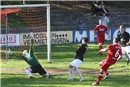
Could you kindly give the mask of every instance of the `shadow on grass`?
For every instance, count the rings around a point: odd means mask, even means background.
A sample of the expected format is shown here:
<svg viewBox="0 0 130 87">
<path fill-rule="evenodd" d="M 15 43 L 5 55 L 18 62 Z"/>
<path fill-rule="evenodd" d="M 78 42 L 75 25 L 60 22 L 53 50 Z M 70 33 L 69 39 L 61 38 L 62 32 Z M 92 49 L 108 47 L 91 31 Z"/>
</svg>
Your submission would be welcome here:
<svg viewBox="0 0 130 87">
<path fill-rule="evenodd" d="M 77 85 L 75 84 L 80 85 L 77 83 L 77 79 L 74 80 L 76 81 L 72 81 L 68 82 L 66 77 L 63 76 L 65 75 L 56 75 L 49 78 L 40 77 L 39 75 L 37 76 L 33 79 L 28 78 L 26 75 L 27 74 L 9 74 L 5 73 L 3 74 L 2 75 L 2 80 L 1 78 L 2 85 L 0 86 L 5 87 L 60 87 L 64 86 L 68 87 L 68 85 Z M 79 83 L 79 80 L 78 81 Z"/>
<path fill-rule="evenodd" d="M 83 75 L 85 79 L 84 81 L 80 82 L 78 76 L 74 76 L 74 80 L 72 81 L 68 81 L 67 78 L 68 80 L 68 75 L 64 74 L 60 75 L 55 75 L 49 78 L 45 78 L 40 76 L 36 74 L 34 79 L 30 79 L 26 74 L 14 74 L 2 73 L 1 76 L 2 76 L 1 87 L 92 87 L 91 85 L 95 80 L 97 78 L 96 74 L 92 74 L 88 75 L 84 74 Z M 104 80 L 101 81 L 101 86 L 97 86 L 100 87 L 118 87 L 116 86 L 121 87 L 128 87 L 130 83 L 129 84 L 130 80 L 130 78 L 129 80 L 130 75 L 126 75 L 124 73 L 120 74 L 112 74 L 110 79 Z"/>
</svg>

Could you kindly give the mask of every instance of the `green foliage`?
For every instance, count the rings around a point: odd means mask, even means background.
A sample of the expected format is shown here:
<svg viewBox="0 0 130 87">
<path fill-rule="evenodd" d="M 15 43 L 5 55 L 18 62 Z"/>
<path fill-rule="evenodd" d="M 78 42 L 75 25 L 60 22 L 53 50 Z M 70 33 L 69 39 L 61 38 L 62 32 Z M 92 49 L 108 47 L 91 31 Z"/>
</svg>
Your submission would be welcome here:
<svg viewBox="0 0 130 87">
<path fill-rule="evenodd" d="M 1 5 L 18 5 L 22 4 L 22 1 L 10 1 L 12 0 L 8 1 L 3 1 L 5 0 L 1 1 Z"/>
<path fill-rule="evenodd" d="M 1 3 L 1 5 L 22 5 L 23 4 L 23 0 L 14 0 L 16 1 L 12 0 L 6 1 L 2 0 Z M 44 4 L 48 2 L 44 1 L 37 1 L 25 0 L 25 4 L 42 4 L 40 3 Z"/>
</svg>

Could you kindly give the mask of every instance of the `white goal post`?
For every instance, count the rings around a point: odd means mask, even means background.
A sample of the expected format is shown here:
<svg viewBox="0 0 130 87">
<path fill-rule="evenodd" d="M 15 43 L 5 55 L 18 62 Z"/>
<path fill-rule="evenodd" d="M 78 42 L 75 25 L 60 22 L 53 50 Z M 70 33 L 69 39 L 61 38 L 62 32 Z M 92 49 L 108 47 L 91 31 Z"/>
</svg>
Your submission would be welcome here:
<svg viewBox="0 0 130 87">
<path fill-rule="evenodd" d="M 47 7 L 47 60 L 48 60 L 48 62 L 51 62 L 51 41 L 50 41 L 50 4 L 28 4 L 28 5 L 1 5 L 0 8 L 3 9 L 3 8 L 17 8 L 20 7 L 21 9 L 22 7 Z M 8 56 L 6 52 L 6 61 L 8 59 Z M 6 40 L 8 40 L 8 36 L 6 37 Z M 8 41 L 6 41 L 6 44 L 8 44 Z M 7 30 L 7 27 L 6 27 L 6 30 Z M 6 47 L 8 47 L 6 46 Z M 6 51 L 7 52 L 7 50 Z M 7 35 L 7 34 L 6 34 Z"/>
</svg>

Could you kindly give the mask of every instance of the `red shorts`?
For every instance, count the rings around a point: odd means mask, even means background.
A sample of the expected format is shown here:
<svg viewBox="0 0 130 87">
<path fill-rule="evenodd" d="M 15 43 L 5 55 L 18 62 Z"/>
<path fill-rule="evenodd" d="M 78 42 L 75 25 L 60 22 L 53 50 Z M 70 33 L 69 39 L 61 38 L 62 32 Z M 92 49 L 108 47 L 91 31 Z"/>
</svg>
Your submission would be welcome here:
<svg viewBox="0 0 130 87">
<path fill-rule="evenodd" d="M 102 60 L 100 65 L 101 69 L 106 70 L 113 64 L 111 64 L 106 62 L 106 59 L 105 59 L 103 60 Z"/>
<path fill-rule="evenodd" d="M 102 43 L 103 45 L 104 41 L 104 38 L 102 37 L 103 38 L 99 37 L 98 36 L 97 41 L 98 43 Z"/>
</svg>

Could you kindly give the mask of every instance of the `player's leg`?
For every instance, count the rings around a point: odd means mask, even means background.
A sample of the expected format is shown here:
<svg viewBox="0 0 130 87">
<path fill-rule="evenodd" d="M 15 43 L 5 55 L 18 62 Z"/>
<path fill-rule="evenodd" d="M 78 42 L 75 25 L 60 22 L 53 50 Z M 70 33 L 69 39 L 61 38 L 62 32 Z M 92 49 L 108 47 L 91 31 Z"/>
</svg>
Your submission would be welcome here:
<svg viewBox="0 0 130 87">
<path fill-rule="evenodd" d="M 110 76 L 107 69 L 104 70 L 105 75 L 104 79 L 106 79 L 110 77 Z M 102 65 L 105 64 L 106 60 L 106 59 L 102 60 L 100 63 L 100 67 L 104 66 Z"/>
<path fill-rule="evenodd" d="M 51 75 L 47 72 L 46 71 L 40 64 L 35 67 L 38 73 L 42 76 L 47 78 Z"/>
<path fill-rule="evenodd" d="M 70 80 L 74 79 L 72 77 L 73 72 L 72 74 L 73 68 L 75 70 L 80 78 L 80 81 L 84 79 L 83 78 L 79 69 L 78 68 L 82 62 L 81 60 L 77 59 L 76 59 L 72 61 L 69 67 L 69 76 L 70 74 L 69 80 Z"/>
<path fill-rule="evenodd" d="M 108 74 L 108 69 L 111 65 L 112 64 L 108 64 L 106 61 L 104 64 L 104 65 L 101 66 L 101 67 L 103 70 L 105 74 L 104 80 L 105 79 L 106 79 L 110 77 L 109 72 Z"/>
<path fill-rule="evenodd" d="M 69 68 L 69 79 L 67 80 L 73 80 L 73 67 L 70 63 Z"/>
<path fill-rule="evenodd" d="M 79 66 L 81 65 L 82 61 L 80 59 L 76 59 L 73 65 L 74 67 L 73 68 L 76 72 L 80 79 L 80 81 L 83 81 L 84 79 L 82 76 L 81 71 L 80 73 Z"/>
<path fill-rule="evenodd" d="M 74 67 L 74 68 L 80 79 L 80 81 L 83 81 L 84 79 L 82 76 L 81 72 L 80 72 L 79 68 Z"/>
<path fill-rule="evenodd" d="M 28 74 L 30 78 L 33 78 L 32 71 L 31 73 L 32 69 L 30 67 L 26 67 L 24 68 L 26 73 L 27 73 L 27 76 Z"/>
<path fill-rule="evenodd" d="M 129 49 L 126 48 L 128 47 L 121 47 L 122 49 L 122 56 L 123 54 L 122 59 L 123 57 L 126 61 L 126 65 L 128 65 L 129 61 L 130 54 L 128 54 L 130 49 L 128 46 Z"/>
<path fill-rule="evenodd" d="M 101 68 L 97 79 L 96 82 L 95 82 L 91 85 L 95 86 L 99 85 L 101 80 L 103 76 L 104 71 L 107 71 L 110 65 L 105 62 L 104 61 L 106 60 L 103 60 L 102 65 L 101 63 Z"/>
<path fill-rule="evenodd" d="M 126 53 L 126 57 L 125 55 L 126 61 L 126 65 L 129 65 L 130 59 L 130 54 Z"/>
<path fill-rule="evenodd" d="M 68 80 L 73 80 L 73 67 L 75 66 L 76 60 L 75 58 L 70 64 L 69 67 L 69 76 Z"/>
<path fill-rule="evenodd" d="M 102 48 L 102 43 L 97 44 L 100 45 L 98 47 L 98 51 L 100 51 Z M 98 52 L 98 54 L 102 55 L 102 53 L 103 52 Z"/>
<path fill-rule="evenodd" d="M 42 74 L 38 73 L 41 75 L 47 78 L 51 77 L 50 76 L 50 73 L 46 72 L 46 74 Z"/>
<path fill-rule="evenodd" d="M 127 59 L 126 64 L 128 65 L 130 61 L 130 46 L 128 46 L 126 47 Z"/>
<path fill-rule="evenodd" d="M 103 44 L 103 40 L 100 38 L 98 38 L 98 51 L 99 51 L 104 47 L 102 46 Z M 103 54 L 100 52 L 97 53 L 101 55 Z"/>
<path fill-rule="evenodd" d="M 101 42 L 97 45 L 99 45 L 98 51 L 100 51 L 103 47 L 102 46 L 102 42 Z"/>
<path fill-rule="evenodd" d="M 103 60 L 99 63 L 100 67 L 103 66 L 104 63 L 105 65 L 106 59 L 105 59 Z"/>
<path fill-rule="evenodd" d="M 100 70 L 97 80 L 96 79 L 96 83 L 98 86 L 101 79 L 102 79 L 104 70 L 101 68 L 105 66 L 106 62 L 105 58 L 101 63 L 100 66 L 101 67 Z"/>
<path fill-rule="evenodd" d="M 100 69 L 100 71 L 97 79 L 96 82 L 95 82 L 91 85 L 95 86 L 98 86 L 100 83 L 101 78 L 102 80 L 103 74 L 103 69 Z"/>
<path fill-rule="evenodd" d="M 105 70 L 104 71 L 105 75 L 104 79 L 110 78 L 110 76 L 107 69 Z"/>
</svg>

